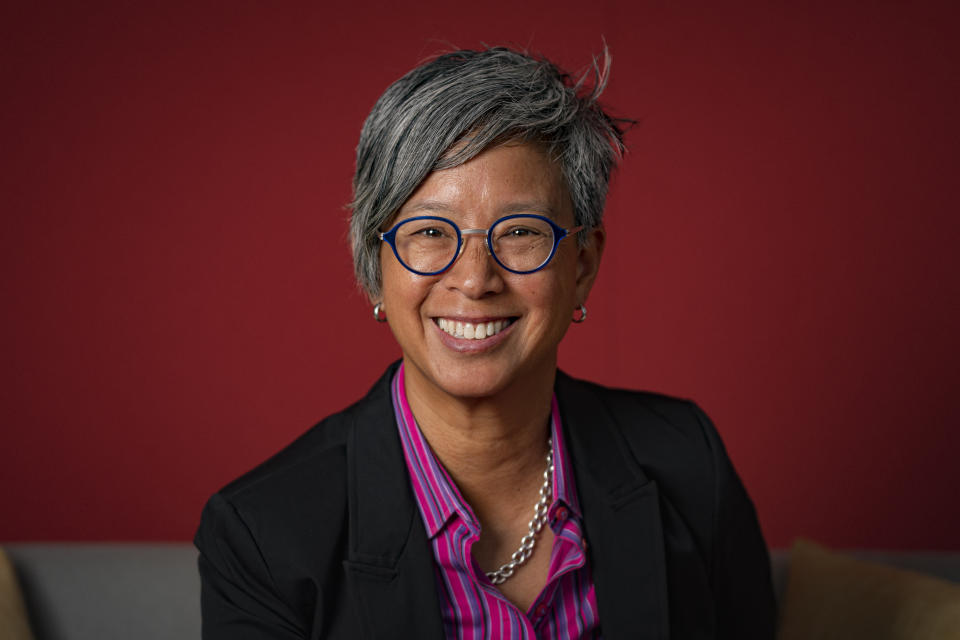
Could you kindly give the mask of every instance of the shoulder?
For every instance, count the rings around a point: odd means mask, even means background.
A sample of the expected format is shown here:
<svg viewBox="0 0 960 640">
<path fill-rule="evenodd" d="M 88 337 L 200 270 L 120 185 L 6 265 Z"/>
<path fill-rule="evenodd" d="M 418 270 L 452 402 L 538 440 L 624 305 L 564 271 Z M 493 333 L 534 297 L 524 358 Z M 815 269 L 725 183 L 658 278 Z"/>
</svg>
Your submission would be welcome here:
<svg viewBox="0 0 960 640">
<path fill-rule="evenodd" d="M 322 420 L 303 433 L 291 443 L 252 469 L 246 472 L 220 489 L 217 494 L 232 502 L 247 503 L 257 500 L 257 496 L 269 496 L 287 492 L 291 485 L 295 486 L 305 481 L 329 480 L 343 474 L 337 473 L 342 469 L 345 457 L 345 448 L 357 405 L 352 406 Z"/>
<path fill-rule="evenodd" d="M 270 509 L 282 496 L 284 503 L 291 506 L 309 488 L 321 486 L 329 488 L 343 483 L 346 454 L 346 445 L 356 409 L 355 405 L 330 416 L 317 423 L 280 451 L 220 489 L 215 496 L 230 503 L 242 511 L 256 511 L 260 509 Z M 333 507 L 338 493 L 330 490 L 322 492 L 322 500 L 326 502 L 328 507 Z"/>
<path fill-rule="evenodd" d="M 624 456 L 641 475 L 656 482 L 661 498 L 682 514 L 694 529 L 709 538 L 718 505 L 723 495 L 740 484 L 720 437 L 707 416 L 694 402 L 657 393 L 607 387 L 558 374 L 557 393 L 565 428 L 575 441 L 588 442 L 602 439 Z M 593 445 L 590 450 L 603 451 L 606 456 L 614 455 L 610 449 Z M 602 466 L 602 461 L 584 459 L 584 463 Z"/>
<path fill-rule="evenodd" d="M 212 496 L 205 506 L 195 541 L 202 554 L 213 557 L 221 551 L 224 544 L 269 566 L 269 572 L 279 583 L 283 576 L 291 578 L 305 571 L 304 558 L 310 558 L 315 570 L 321 574 L 331 571 L 340 560 L 346 542 L 348 477 L 348 447 L 358 424 L 371 421 L 371 415 L 381 415 L 390 408 L 389 382 L 395 369 L 391 367 L 364 398 L 346 409 L 319 422 L 282 450 L 222 488 Z"/>
<path fill-rule="evenodd" d="M 608 446 L 590 448 L 608 455 L 607 459 L 583 459 L 602 476 L 609 475 L 610 458 L 624 456 L 639 478 L 654 482 L 669 571 L 677 590 L 671 594 L 671 617 L 679 629 L 702 613 L 702 599 L 696 602 L 697 584 L 705 585 L 712 593 L 719 637 L 772 638 L 775 618 L 768 555 L 755 508 L 727 454 L 721 438 L 705 413 L 692 401 L 655 393 L 609 388 L 559 375 L 557 386 L 557 401 L 568 408 L 562 415 L 567 433 L 579 432 L 573 441 L 588 442 L 602 439 Z M 578 476 L 578 490 L 581 478 L 590 482 L 590 473 Z"/>
<path fill-rule="evenodd" d="M 356 424 L 369 421 L 371 412 L 382 412 L 385 407 L 391 406 L 389 384 L 396 369 L 394 364 L 381 376 L 364 397 L 347 408 L 320 421 L 283 449 L 225 486 L 217 493 L 232 502 L 246 503 L 257 500 L 257 496 L 273 497 L 278 494 L 291 495 L 290 491 L 306 483 L 310 486 L 329 486 L 343 483 L 347 445 Z M 323 492 L 327 495 L 333 492 Z"/>
<path fill-rule="evenodd" d="M 562 372 L 558 372 L 557 387 L 558 395 L 567 396 L 568 403 L 594 405 L 594 414 L 602 410 L 605 417 L 613 421 L 624 436 L 631 440 L 637 440 L 652 448 L 669 447 L 671 443 L 682 443 L 692 449 L 712 450 L 722 445 L 713 424 L 701 408 L 692 400 L 651 392 L 609 387 L 571 377 Z"/>
</svg>

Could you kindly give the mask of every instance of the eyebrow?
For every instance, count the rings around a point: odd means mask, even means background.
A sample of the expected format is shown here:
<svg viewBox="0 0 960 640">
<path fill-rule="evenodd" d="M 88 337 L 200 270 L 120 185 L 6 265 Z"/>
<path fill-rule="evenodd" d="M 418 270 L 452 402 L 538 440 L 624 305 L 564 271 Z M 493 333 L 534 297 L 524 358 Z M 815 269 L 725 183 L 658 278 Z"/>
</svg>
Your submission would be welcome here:
<svg viewBox="0 0 960 640">
<path fill-rule="evenodd" d="M 402 207 L 402 212 L 407 213 L 419 212 L 423 211 L 430 212 L 439 212 L 452 213 L 455 209 L 442 201 L 429 200 L 425 200 L 412 205 Z"/>
</svg>

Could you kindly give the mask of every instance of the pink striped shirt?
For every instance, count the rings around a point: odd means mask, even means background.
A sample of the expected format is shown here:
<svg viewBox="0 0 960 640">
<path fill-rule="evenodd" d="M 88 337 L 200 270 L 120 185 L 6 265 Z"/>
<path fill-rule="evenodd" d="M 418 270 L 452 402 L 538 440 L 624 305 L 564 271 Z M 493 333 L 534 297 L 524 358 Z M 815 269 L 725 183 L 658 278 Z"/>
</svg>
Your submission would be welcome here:
<svg viewBox="0 0 960 640">
<path fill-rule="evenodd" d="M 392 382 L 393 405 L 412 487 L 434 554 L 438 592 L 445 634 L 448 639 L 471 640 L 494 638 L 509 640 L 536 639 L 600 638 L 600 628 L 595 592 L 586 556 L 581 513 L 563 438 L 556 398 L 552 400 L 551 427 L 554 465 L 553 501 L 548 511 L 548 523 L 555 535 L 546 584 L 527 612 L 522 612 L 502 595 L 472 558 L 470 549 L 480 536 L 479 521 L 429 447 L 417 426 L 406 397 L 402 364 Z"/>
</svg>

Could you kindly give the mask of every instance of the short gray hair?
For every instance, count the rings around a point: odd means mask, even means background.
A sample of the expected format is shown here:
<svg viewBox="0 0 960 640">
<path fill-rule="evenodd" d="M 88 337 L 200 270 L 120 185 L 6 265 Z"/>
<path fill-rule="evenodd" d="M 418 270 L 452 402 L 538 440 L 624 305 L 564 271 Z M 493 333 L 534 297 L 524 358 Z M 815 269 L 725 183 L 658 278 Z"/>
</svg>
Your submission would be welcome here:
<svg viewBox="0 0 960 640">
<path fill-rule="evenodd" d="M 356 277 L 362 288 L 372 297 L 379 297 L 381 283 L 379 229 L 389 222 L 430 172 L 463 164 L 487 148 L 510 141 L 533 141 L 543 144 L 550 156 L 560 162 L 577 221 L 587 231 L 600 225 L 611 172 L 625 150 L 623 138 L 625 120 L 610 117 L 596 101 L 608 82 L 610 56 L 605 47 L 601 62 L 594 58 L 591 73 L 584 73 L 577 81 L 546 59 L 501 47 L 478 51 L 464 50 L 443 54 L 415 68 L 388 87 L 372 109 L 362 129 L 357 150 L 350 229 Z M 592 87 L 585 86 L 588 75 L 593 75 Z"/>
</svg>

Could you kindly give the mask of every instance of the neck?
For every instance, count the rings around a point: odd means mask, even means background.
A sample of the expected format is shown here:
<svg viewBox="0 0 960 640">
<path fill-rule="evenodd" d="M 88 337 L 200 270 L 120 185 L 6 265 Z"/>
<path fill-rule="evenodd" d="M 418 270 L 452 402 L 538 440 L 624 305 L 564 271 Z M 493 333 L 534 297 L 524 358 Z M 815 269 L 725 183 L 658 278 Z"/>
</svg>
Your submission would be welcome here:
<svg viewBox="0 0 960 640">
<path fill-rule="evenodd" d="M 513 384 L 489 397 L 477 398 L 455 397 L 438 388 L 414 366 L 406 365 L 404 369 L 407 400 L 425 438 L 481 521 L 500 519 L 528 513 L 544 470 L 555 369 L 555 363 L 549 371 L 523 376 L 523 381 Z"/>
</svg>

